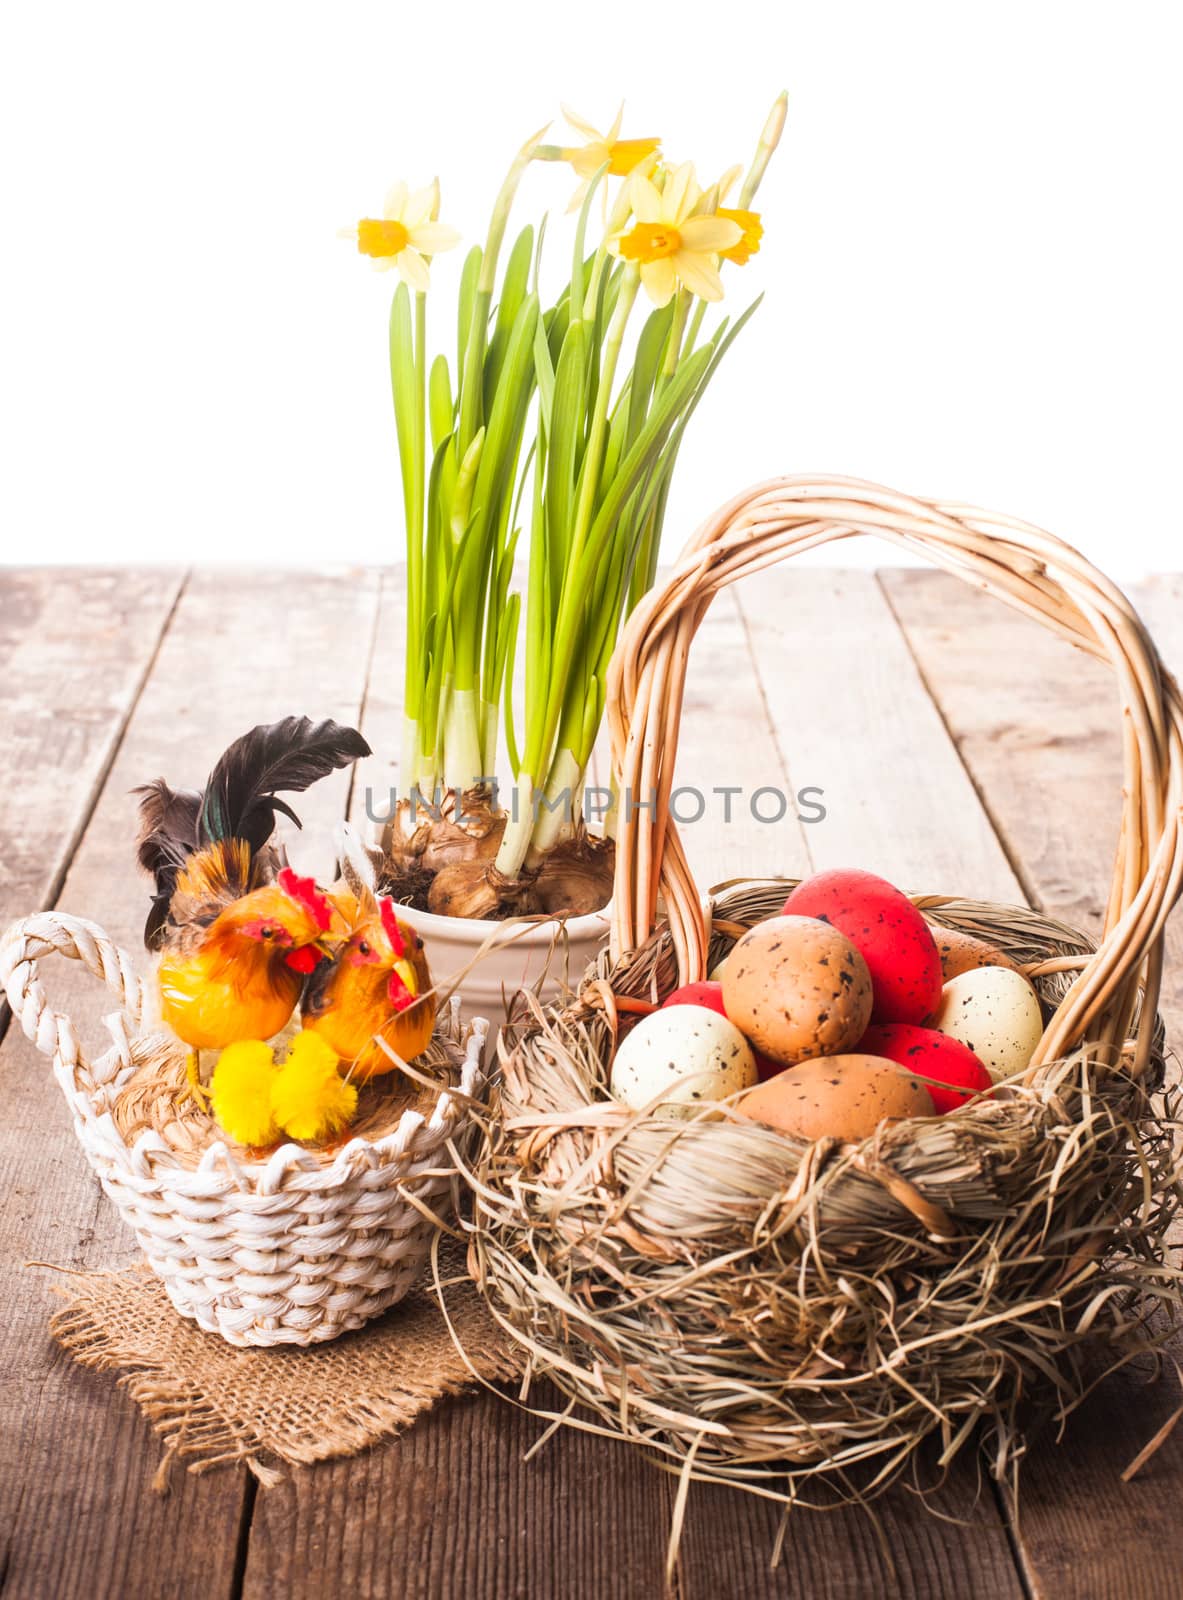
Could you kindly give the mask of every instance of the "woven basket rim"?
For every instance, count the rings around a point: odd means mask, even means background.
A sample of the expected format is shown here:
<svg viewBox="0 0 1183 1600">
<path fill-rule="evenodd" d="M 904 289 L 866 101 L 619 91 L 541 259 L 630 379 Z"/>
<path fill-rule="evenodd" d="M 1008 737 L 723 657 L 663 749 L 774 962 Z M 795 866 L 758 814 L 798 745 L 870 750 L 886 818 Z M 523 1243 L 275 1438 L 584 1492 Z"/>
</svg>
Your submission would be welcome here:
<svg viewBox="0 0 1183 1600">
<path fill-rule="evenodd" d="M 268 1198 L 288 1192 L 330 1191 L 360 1172 L 401 1165 L 411 1170 L 445 1145 L 465 1118 L 467 1103 L 477 1099 L 484 1080 L 482 1062 L 489 1024 L 482 1017 L 461 1028 L 458 1001 L 439 1019 L 433 1040 L 447 1055 L 455 1082 L 440 1091 L 428 1116 L 418 1107 L 406 1107 L 392 1127 L 375 1136 L 359 1134 L 333 1149 L 318 1149 L 287 1140 L 259 1158 L 235 1152 L 222 1137 L 213 1136 L 196 1165 L 187 1164 L 155 1129 L 144 1129 L 129 1145 L 110 1111 L 125 1081 L 138 1069 L 131 1053 L 134 1044 L 162 1035 L 159 1027 L 142 1022 L 144 984 L 131 957 L 111 941 L 96 922 L 58 912 L 41 912 L 13 923 L 0 937 L 0 983 L 25 1031 L 43 1053 L 49 1055 L 72 1108 L 101 1143 L 107 1155 L 137 1181 L 187 1199 Z M 79 1045 L 69 1018 L 49 1011 L 40 977 L 40 962 L 51 952 L 80 960 L 113 989 L 121 1003 L 119 1011 L 105 1019 L 112 1035 L 112 1045 L 92 1065 Z"/>
<path fill-rule="evenodd" d="M 526 1352 L 531 1369 L 598 1414 L 601 1429 L 625 1437 L 694 1478 L 735 1484 L 795 1505 L 802 1481 L 821 1475 L 841 1483 L 848 1467 L 870 1463 L 875 1481 L 857 1499 L 886 1487 L 928 1433 L 968 1439 L 970 1420 L 985 1415 L 997 1432 L 996 1468 L 1002 1473 L 1024 1453 L 1020 1401 L 1047 1375 L 1050 1350 L 1062 1366 L 1053 1393 L 1063 1415 L 1077 1405 L 1089 1386 L 1081 1355 L 1086 1346 L 1109 1342 L 1115 1366 L 1139 1352 L 1153 1355 L 1177 1311 L 1179 1291 L 1161 1249 L 1168 1221 L 1182 1209 L 1177 1165 L 1166 1149 L 1175 1117 L 1148 1111 L 1149 1075 L 1094 1074 L 1088 1045 L 1042 1068 L 1011 1100 L 987 1099 L 944 1115 L 904 1122 L 861 1142 L 797 1141 L 755 1123 L 687 1121 L 617 1111 L 606 1089 L 612 1034 L 604 1009 L 586 993 L 528 1018 L 501 1050 L 502 1073 L 485 1140 L 467 1177 L 474 1197 L 469 1264 L 499 1324 Z M 1055 1232 L 1043 1280 L 1061 1285 L 1027 1306 L 1003 1289 L 998 1321 L 1017 1319 L 993 1364 L 989 1402 L 959 1393 L 955 1366 L 930 1400 L 926 1373 L 900 1367 L 917 1397 L 896 1389 L 898 1412 L 890 1426 L 867 1382 L 881 1383 L 881 1373 L 820 1367 L 805 1389 L 828 1394 L 834 1417 L 809 1412 L 792 1365 L 809 1372 L 810 1344 L 784 1373 L 753 1361 L 747 1339 L 767 1338 L 783 1360 L 784 1328 L 773 1322 L 763 1335 L 739 1331 L 746 1314 L 727 1292 L 733 1270 L 759 1291 L 783 1247 L 789 1273 L 769 1305 L 795 1280 L 793 1236 L 804 1233 L 802 1262 L 817 1248 L 836 1282 L 853 1270 L 892 1286 L 902 1270 L 878 1258 L 853 1267 L 851 1240 L 893 1241 L 921 1264 L 930 1251 L 952 1263 L 1005 1236 L 1013 1207 L 1044 1209 L 1048 1167 L 1083 1125 L 1090 1094 L 1092 1119 L 1142 1130 L 1130 1168 L 1126 1238 L 1102 1276 L 1092 1277 L 1113 1245 L 1112 1197 L 1093 1215 L 1093 1192 L 1066 1168 L 1064 1186 L 1076 1185 L 1065 1245 Z M 560 1053 L 543 1023 L 600 1037 L 602 1088 L 585 1105 L 551 1119 L 552 1095 L 519 1114 L 518 1096 Z M 1168 1310 L 1159 1334 L 1120 1308 L 1135 1293 Z M 1050 925 L 1082 951 L 1089 937 L 1025 908 L 998 907 Z M 679 981 L 667 933 L 656 932 L 649 944 L 664 947 L 663 991 Z M 962 906 L 978 913 L 997 903 L 941 899 L 952 927 Z M 979 1156 L 977 1173 L 962 1171 L 963 1136 Z M 689 1305 L 680 1308 L 680 1284 L 702 1274 Z M 709 1174 L 727 1162 L 740 1174 L 731 1186 Z M 1161 1067 L 1162 1025 L 1155 1024 L 1154 1069 Z M 684 1207 L 672 1210 L 671 1187 L 683 1184 Z M 1055 974 L 1036 981 L 1053 989 L 1071 978 Z M 566 1142 L 554 1151 L 555 1122 Z M 934 1335 L 921 1322 L 919 1346 Z"/>
<path fill-rule="evenodd" d="M 921 500 L 851 478 L 780 478 L 742 492 L 701 525 L 670 575 L 638 602 L 609 665 L 607 695 L 614 787 L 657 804 L 621 808 L 611 941 L 579 995 L 547 1011 L 530 1003 L 498 1044 L 502 1084 L 470 1177 L 475 1202 L 470 1261 L 501 1323 L 568 1395 L 594 1409 L 600 1430 L 628 1437 L 689 1477 L 731 1482 L 795 1505 L 801 1479 L 871 1463 L 873 1494 L 904 1469 L 922 1439 L 938 1431 L 948 1460 L 985 1416 L 994 1429 L 993 1468 L 1002 1477 L 1023 1455 L 1019 1403 L 1041 1380 L 1053 1382 L 1064 1414 L 1084 1395 L 1080 1350 L 1103 1336 L 1117 1362 L 1156 1344 L 1135 1303 L 1179 1310 L 1183 1280 L 1165 1257 L 1166 1230 L 1182 1204 L 1171 1106 L 1153 1109 L 1149 1094 L 1163 1057 L 1158 1007 L 1166 920 L 1183 884 L 1183 699 L 1127 597 L 1069 546 L 1025 522 L 962 505 Z M 712 906 L 698 891 L 669 806 L 687 664 L 695 633 L 719 588 L 797 552 L 858 533 L 876 533 L 933 561 L 1113 667 L 1123 724 L 1123 814 L 1110 893 L 1098 942 L 1029 909 L 922 894 L 919 904 L 958 927 L 958 907 L 1008 914 L 1069 947 L 1073 967 L 1038 978 L 1046 1023 L 1039 1049 L 1010 1099 L 990 1096 L 943 1116 L 903 1122 L 853 1144 L 796 1141 L 753 1122 L 675 1119 L 628 1110 L 608 1094 L 608 1069 L 619 1023 L 616 991 L 639 999 L 704 977 L 712 962 Z M 784 904 L 776 879 L 732 880 L 714 902 L 765 891 L 767 916 Z"/>
<path fill-rule="evenodd" d="M 569 1081 L 564 1128 L 602 1133 L 606 1126 L 605 1108 L 620 1108 L 614 1129 L 661 1127 L 675 1144 L 692 1127 L 694 1141 L 709 1144 L 712 1138 L 786 1150 L 798 1163 L 817 1141 L 795 1138 L 746 1119 L 714 1120 L 709 1106 L 693 1121 L 656 1111 L 637 1113 L 615 1101 L 607 1088 L 607 1073 L 617 1034 L 617 1021 L 606 1014 L 605 991 L 660 1002 L 678 984 L 669 929 L 659 925 L 640 949 L 614 961 L 606 948 L 579 993 L 545 1008 L 520 995 L 523 1008 L 504 1027 L 498 1046 L 504 1073 L 535 1051 L 548 1057 L 552 1040 L 567 1031 L 582 1033 L 592 1049 L 590 1028 L 602 1021 L 605 1079 L 601 1092 L 583 1099 Z M 908 896 L 939 924 L 967 932 L 987 921 L 992 942 L 1006 945 L 995 924 L 996 917 L 1016 918 L 1016 934 L 1005 953 L 1026 952 L 1036 967 L 1045 959 L 1095 953 L 1097 941 L 1067 923 L 1026 907 L 959 896 L 915 894 Z M 1038 1091 L 1042 1082 L 1057 1079 L 1074 1052 L 1042 1065 L 1026 1085 L 1015 1086 L 1012 1099 L 988 1095 L 946 1114 L 894 1121 L 887 1143 L 894 1149 L 906 1143 L 912 1126 L 936 1124 L 971 1126 L 984 1111 L 992 1121 L 1023 1113 L 1022 1088 Z M 728 913 L 720 919 L 730 921 L 738 903 L 754 893 L 767 893 L 770 905 L 757 917 L 736 919 L 747 924 L 776 914 L 776 906 L 800 878 L 735 879 L 710 891 L 708 915 Z M 1066 976 L 1034 980 L 1046 1014 L 1071 980 Z M 1152 1078 L 1161 1075 L 1166 1035 L 1160 1018 L 1153 1018 Z M 847 1151 L 881 1151 L 884 1141 L 880 1132 L 863 1139 L 828 1145 Z M 723 955 L 716 933 L 709 944 L 713 960 Z M 586 1107 L 587 1119 L 581 1123 L 579 1108 Z"/>
<path fill-rule="evenodd" d="M 1087 1037 L 1120 1051 L 1142 988 L 1154 1013 L 1160 988 L 1165 922 L 1183 887 L 1183 698 L 1139 616 L 1123 592 L 1070 545 L 1030 523 L 960 503 L 925 500 L 858 479 L 822 476 L 785 476 L 749 487 L 719 509 L 694 533 L 670 575 L 641 598 L 622 633 L 608 669 L 606 698 L 616 792 L 657 798 L 653 809 L 624 806 L 618 827 L 611 949 L 618 954 L 638 948 L 653 929 L 661 893 L 683 983 L 705 976 L 706 934 L 701 901 L 670 807 L 687 663 L 697 629 L 719 589 L 806 550 L 859 534 L 874 534 L 927 559 L 1110 665 L 1117 681 L 1123 728 L 1122 816 L 1109 896 L 1097 952 L 1077 978 L 1049 1024 L 1033 1061 L 1057 1059 Z"/>
</svg>

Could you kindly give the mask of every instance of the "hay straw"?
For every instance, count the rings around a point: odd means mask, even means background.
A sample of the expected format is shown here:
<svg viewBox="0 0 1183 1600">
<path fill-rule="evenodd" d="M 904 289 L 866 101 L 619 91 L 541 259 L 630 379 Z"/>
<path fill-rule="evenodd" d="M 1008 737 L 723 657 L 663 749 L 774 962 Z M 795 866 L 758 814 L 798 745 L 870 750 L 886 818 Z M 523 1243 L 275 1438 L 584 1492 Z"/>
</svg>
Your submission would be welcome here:
<svg viewBox="0 0 1183 1600">
<path fill-rule="evenodd" d="M 942 1468 L 974 1437 L 985 1437 L 994 1475 L 1013 1478 L 1024 1449 L 1020 1410 L 1028 1395 L 1044 1393 L 1062 1419 L 1083 1397 L 1091 1350 L 1113 1367 L 1157 1352 L 1180 1307 L 1182 1284 L 1164 1243 L 1180 1207 L 1177 1095 L 1162 1090 L 1164 1039 L 1156 1016 L 1165 923 L 1183 882 L 1183 699 L 1128 599 L 1070 546 L 1016 519 L 955 504 L 926 502 L 852 479 L 782 478 L 743 493 L 702 524 L 668 579 L 640 600 L 609 667 L 607 694 L 614 787 L 647 804 L 621 807 L 611 942 L 576 999 L 547 1011 L 525 996 L 498 1044 L 504 1082 L 470 1179 L 476 1200 L 470 1260 L 500 1321 L 528 1351 L 530 1372 L 548 1375 L 593 1414 L 569 1422 L 634 1440 L 683 1479 L 727 1481 L 795 1507 L 809 1485 L 863 1501 L 916 1464 L 919 1445 L 934 1439 Z M 1029 1069 L 1015 1082 L 946 1116 L 886 1125 L 862 1145 L 804 1144 L 720 1112 L 685 1122 L 613 1103 L 606 1086 L 617 1034 L 679 984 L 703 977 L 745 927 L 781 909 L 786 883 L 734 883 L 703 905 L 669 808 L 686 670 L 693 637 L 718 589 L 791 555 L 861 533 L 875 534 L 933 561 L 1112 666 L 1122 709 L 1123 810 L 1100 944 L 1030 910 L 918 896 L 929 918 L 989 939 L 1028 970 L 1043 1001 L 1045 1030 Z"/>
<path fill-rule="evenodd" d="M 1024 1450 L 1019 1405 L 1031 1392 L 1050 1391 L 1061 1418 L 1084 1397 L 1089 1351 L 1101 1345 L 1111 1366 L 1159 1348 L 1183 1290 L 1164 1248 L 1166 1233 L 1183 1200 L 1172 1136 L 1178 1127 L 1176 1095 L 1154 1088 L 1163 1073 L 1161 1027 L 1143 1077 L 1106 1065 L 1088 1044 L 1002 1092 L 947 1116 L 888 1126 L 862 1145 L 809 1144 L 739 1121 L 641 1116 L 608 1099 L 606 1081 L 615 1040 L 597 985 L 627 996 L 663 998 L 677 983 L 672 938 L 666 930 L 613 971 L 605 953 L 579 1001 L 546 1011 L 526 999 L 500 1042 L 503 1085 L 470 1181 L 476 1199 L 470 1260 L 499 1320 L 568 1395 L 591 1408 L 605 1431 L 627 1437 L 698 1479 L 733 1482 L 796 1505 L 804 1481 L 821 1475 L 858 1500 L 887 1487 L 931 1436 L 944 1467 L 985 1422 L 996 1474 L 1005 1474 Z M 1088 940 L 1028 910 L 925 898 L 930 918 L 987 938 L 1021 963 L 1088 955 Z M 745 927 L 780 908 L 788 885 L 768 882 L 726 890 L 714 907 L 720 918 Z M 1073 980 L 1069 971 L 1035 979 L 1049 1017 Z M 710 960 L 724 956 L 733 936 L 714 933 Z"/>
</svg>

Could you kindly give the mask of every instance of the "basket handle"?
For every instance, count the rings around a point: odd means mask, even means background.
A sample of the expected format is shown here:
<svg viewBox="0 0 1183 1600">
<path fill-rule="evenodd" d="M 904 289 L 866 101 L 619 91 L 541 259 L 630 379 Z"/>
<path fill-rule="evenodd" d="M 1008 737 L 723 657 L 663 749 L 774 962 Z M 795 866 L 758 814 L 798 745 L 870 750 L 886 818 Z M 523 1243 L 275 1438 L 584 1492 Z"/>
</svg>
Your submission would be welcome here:
<svg viewBox="0 0 1183 1600">
<path fill-rule="evenodd" d="M 1113 667 L 1123 708 L 1124 808 L 1101 944 L 1059 1005 L 1031 1065 L 1054 1059 L 1087 1040 L 1121 1051 L 1142 995 L 1135 1068 L 1149 1060 L 1161 973 L 1165 922 L 1183 884 L 1183 840 L 1180 829 L 1183 774 L 1183 702 L 1142 621 L 1121 591 L 1072 547 L 1028 523 L 963 505 L 923 501 L 867 482 L 844 478 L 785 477 L 750 488 L 722 507 L 694 533 L 670 576 L 641 599 L 622 634 L 609 668 L 606 696 L 618 806 L 617 859 L 612 925 L 613 957 L 635 950 L 653 930 L 659 889 L 664 901 L 681 983 L 704 976 L 710 927 L 669 807 L 689 647 L 715 593 L 731 583 L 805 550 L 859 534 L 873 534 L 921 555 L 1049 628 Z"/>
<path fill-rule="evenodd" d="M 130 1060 L 126 1026 L 138 1027 L 142 1014 L 144 989 L 128 955 L 94 922 L 52 911 L 37 913 L 12 925 L 0 940 L 0 982 L 16 1020 L 38 1050 L 60 1063 L 71 1074 L 76 1090 L 89 1098 Z M 120 1001 L 121 1019 L 112 1027 L 116 1043 L 92 1065 L 82 1050 L 69 1017 L 50 1008 L 40 975 L 39 962 L 49 953 L 80 961 L 106 984 Z"/>
</svg>

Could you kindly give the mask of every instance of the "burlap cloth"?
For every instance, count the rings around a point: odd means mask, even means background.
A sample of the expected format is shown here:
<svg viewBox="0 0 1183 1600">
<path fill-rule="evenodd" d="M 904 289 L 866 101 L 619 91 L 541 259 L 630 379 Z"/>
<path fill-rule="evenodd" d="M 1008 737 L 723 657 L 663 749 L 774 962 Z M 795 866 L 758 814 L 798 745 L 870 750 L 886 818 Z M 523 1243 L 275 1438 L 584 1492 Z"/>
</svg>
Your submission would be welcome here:
<svg viewBox="0 0 1183 1600">
<path fill-rule="evenodd" d="M 377 1320 L 330 1343 L 301 1349 L 238 1349 L 179 1316 L 148 1266 L 78 1275 L 60 1292 L 68 1303 L 51 1317 L 50 1329 L 59 1344 L 83 1367 L 124 1373 L 119 1381 L 164 1442 L 165 1452 L 154 1483 L 163 1490 L 173 1463 L 183 1459 L 194 1473 L 242 1461 L 266 1484 L 282 1477 L 282 1464 L 305 1464 L 355 1453 L 399 1432 L 439 1400 L 477 1381 L 510 1378 L 521 1370 L 521 1357 L 493 1319 L 464 1270 L 462 1249 L 448 1240 L 416 1289 Z M 436 1293 L 437 1274 L 447 1318 Z"/>
</svg>

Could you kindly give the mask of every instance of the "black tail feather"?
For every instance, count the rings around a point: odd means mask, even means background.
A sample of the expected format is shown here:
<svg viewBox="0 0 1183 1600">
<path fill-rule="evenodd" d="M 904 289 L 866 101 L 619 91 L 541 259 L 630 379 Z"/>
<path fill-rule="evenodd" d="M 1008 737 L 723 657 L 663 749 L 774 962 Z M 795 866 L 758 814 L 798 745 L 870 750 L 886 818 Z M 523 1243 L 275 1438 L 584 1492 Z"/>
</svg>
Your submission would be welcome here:
<svg viewBox="0 0 1183 1600">
<path fill-rule="evenodd" d="M 160 779 L 135 791 L 140 797 L 139 864 L 155 878 L 155 895 L 144 933 L 148 948 L 159 948 L 179 872 L 192 853 L 222 839 L 244 839 L 253 857 L 265 848 L 274 830 L 277 812 L 300 825 L 295 813 L 278 795 L 278 791 L 302 791 L 333 771 L 371 753 L 361 733 L 328 720 L 314 724 L 308 717 L 289 717 L 273 724 L 257 726 L 229 747 L 211 773 L 203 793 L 172 790 Z"/>
<path fill-rule="evenodd" d="M 202 795 L 196 790 L 171 790 L 164 780 L 158 779 L 133 791 L 140 799 L 140 830 L 137 845 L 137 854 L 140 867 L 153 876 L 155 891 L 144 934 L 145 943 L 150 950 L 158 948 L 178 875 L 188 857 L 197 847 Z"/>
<path fill-rule="evenodd" d="M 259 725 L 228 748 L 207 780 L 199 822 L 200 842 L 205 844 L 226 838 L 245 839 L 253 852 L 262 848 L 273 833 L 277 810 L 299 824 L 295 813 L 275 796 L 280 791 L 302 791 L 331 772 L 369 754 L 371 749 L 358 732 L 327 719 L 314 725 L 308 717 L 290 717 L 270 725 Z"/>
</svg>

